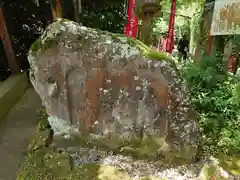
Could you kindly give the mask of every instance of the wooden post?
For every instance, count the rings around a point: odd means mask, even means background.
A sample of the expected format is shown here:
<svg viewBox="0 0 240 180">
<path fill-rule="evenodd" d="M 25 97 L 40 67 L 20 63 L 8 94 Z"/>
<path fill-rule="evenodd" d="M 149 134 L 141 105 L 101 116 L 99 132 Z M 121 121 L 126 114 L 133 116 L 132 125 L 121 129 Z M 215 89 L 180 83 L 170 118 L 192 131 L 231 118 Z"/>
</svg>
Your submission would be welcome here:
<svg viewBox="0 0 240 180">
<path fill-rule="evenodd" d="M 203 14 L 201 15 L 203 19 L 201 22 L 200 27 L 200 33 L 199 38 L 197 41 L 194 58 L 195 63 L 196 62 L 200 60 L 203 52 L 207 52 L 206 53 L 209 57 L 212 53 L 213 40 L 215 39 L 210 34 L 212 18 L 214 6 L 214 1 L 216 0 L 205 0 L 205 4 Z"/>
<path fill-rule="evenodd" d="M 231 38 L 227 40 L 224 46 L 223 61 L 225 72 L 229 71 L 228 70 L 229 62 L 229 60 L 233 52 L 233 45 L 232 38 Z"/>
<path fill-rule="evenodd" d="M 20 69 L 16 60 L 14 51 L 12 45 L 11 40 L 9 36 L 6 24 L 4 18 L 4 16 L 2 8 L 0 6 L 0 38 L 2 41 L 4 47 L 6 58 L 7 56 L 8 61 L 8 65 L 11 70 L 12 73 L 16 73 L 20 72 Z"/>
<path fill-rule="evenodd" d="M 57 20 L 55 19 L 60 18 L 62 17 L 62 11 L 61 0 L 51 0 L 51 5 L 53 17 L 53 20 Z"/>
</svg>

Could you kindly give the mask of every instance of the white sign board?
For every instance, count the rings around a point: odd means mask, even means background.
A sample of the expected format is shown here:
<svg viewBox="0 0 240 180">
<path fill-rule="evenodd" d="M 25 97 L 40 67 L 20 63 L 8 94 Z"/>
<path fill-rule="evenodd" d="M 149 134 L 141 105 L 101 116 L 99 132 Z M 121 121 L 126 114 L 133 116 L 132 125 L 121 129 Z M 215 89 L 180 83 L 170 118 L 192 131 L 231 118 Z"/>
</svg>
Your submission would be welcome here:
<svg viewBox="0 0 240 180">
<path fill-rule="evenodd" d="M 213 35 L 223 35 L 240 34 L 240 0 L 216 0 L 215 3 L 212 21 L 210 34 Z"/>
</svg>

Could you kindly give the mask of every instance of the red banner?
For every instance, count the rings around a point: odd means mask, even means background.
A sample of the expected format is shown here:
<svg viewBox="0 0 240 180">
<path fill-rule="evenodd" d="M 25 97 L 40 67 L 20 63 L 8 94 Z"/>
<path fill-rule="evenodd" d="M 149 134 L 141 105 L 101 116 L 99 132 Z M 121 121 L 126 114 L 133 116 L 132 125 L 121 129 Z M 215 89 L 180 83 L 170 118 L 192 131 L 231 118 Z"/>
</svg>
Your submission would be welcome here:
<svg viewBox="0 0 240 180">
<path fill-rule="evenodd" d="M 136 38 L 137 37 L 138 25 L 138 21 L 136 17 L 134 15 L 133 8 L 134 10 L 135 0 L 129 0 L 128 5 L 128 22 L 125 26 L 125 30 L 124 34 L 127 36 Z"/>
<path fill-rule="evenodd" d="M 172 3 L 170 17 L 169 24 L 168 33 L 167 48 L 167 52 L 171 54 L 173 49 L 174 43 L 174 25 L 175 21 L 176 5 L 176 0 L 172 0 Z"/>
</svg>

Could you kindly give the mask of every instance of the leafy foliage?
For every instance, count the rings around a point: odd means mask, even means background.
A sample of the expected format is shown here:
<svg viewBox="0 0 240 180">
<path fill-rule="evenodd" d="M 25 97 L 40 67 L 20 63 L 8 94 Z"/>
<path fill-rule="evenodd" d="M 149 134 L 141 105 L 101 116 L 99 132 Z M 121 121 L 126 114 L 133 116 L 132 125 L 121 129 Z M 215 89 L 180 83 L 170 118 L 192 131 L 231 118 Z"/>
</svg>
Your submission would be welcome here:
<svg viewBox="0 0 240 180">
<path fill-rule="evenodd" d="M 175 35 L 178 36 L 185 33 L 189 34 L 190 28 L 190 19 L 197 15 L 198 18 L 200 14 L 199 11 L 201 9 L 202 1 L 203 0 L 194 0 L 196 1 L 190 0 L 178 0 L 177 3 L 175 21 Z M 168 29 L 168 25 L 169 21 L 171 6 L 172 1 L 168 0 L 164 0 L 162 3 L 162 7 L 163 15 L 162 17 L 156 17 L 153 22 L 153 30 L 155 33 L 162 34 L 166 33 Z"/>
<path fill-rule="evenodd" d="M 198 66 L 190 64 L 186 65 L 183 74 L 189 87 L 191 94 L 191 101 L 195 108 L 199 113 L 200 118 L 199 119 L 200 130 L 202 135 L 201 147 L 204 153 L 210 154 L 229 153 L 236 153 L 240 152 L 240 83 L 239 78 L 229 75 L 224 73 L 222 63 L 217 57 L 204 57 Z"/>
</svg>

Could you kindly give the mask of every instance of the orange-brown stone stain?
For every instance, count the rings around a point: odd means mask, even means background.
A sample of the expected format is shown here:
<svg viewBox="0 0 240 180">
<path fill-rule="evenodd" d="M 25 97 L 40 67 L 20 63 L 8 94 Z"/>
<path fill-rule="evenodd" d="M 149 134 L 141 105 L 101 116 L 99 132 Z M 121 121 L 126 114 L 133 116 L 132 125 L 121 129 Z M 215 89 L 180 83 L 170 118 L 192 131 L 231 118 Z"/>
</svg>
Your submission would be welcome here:
<svg viewBox="0 0 240 180">
<path fill-rule="evenodd" d="M 100 93 L 100 88 L 104 88 L 105 78 L 107 74 L 106 70 L 102 69 L 104 68 L 99 68 L 99 70 L 97 70 L 95 74 L 92 78 L 87 80 L 87 104 L 86 119 L 86 123 L 87 129 L 90 133 L 92 131 L 93 121 L 94 123 L 97 119 L 99 114 L 100 106 L 100 97 L 99 99 Z"/>
<path fill-rule="evenodd" d="M 151 82 L 149 85 L 150 88 L 152 88 L 157 100 L 158 105 L 162 107 L 166 108 L 168 107 L 169 95 L 169 91 L 168 86 L 164 85 L 165 84 L 160 84 L 156 82 Z"/>
<path fill-rule="evenodd" d="M 126 71 L 122 71 L 124 72 L 120 72 L 118 78 L 118 82 L 117 80 L 119 87 L 119 88 L 128 87 L 132 84 L 132 78 L 130 73 Z"/>
</svg>

